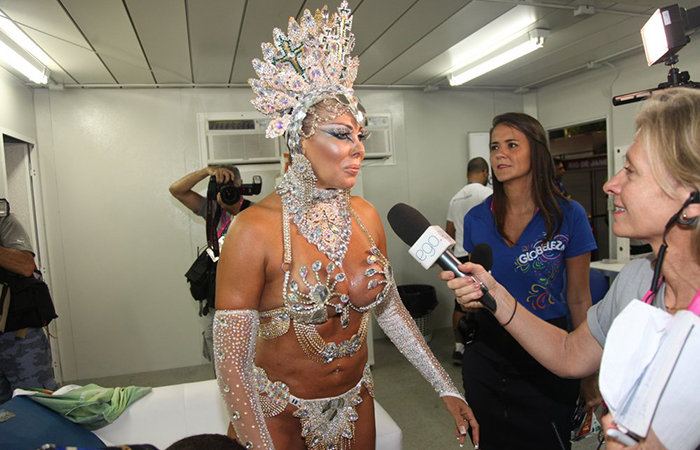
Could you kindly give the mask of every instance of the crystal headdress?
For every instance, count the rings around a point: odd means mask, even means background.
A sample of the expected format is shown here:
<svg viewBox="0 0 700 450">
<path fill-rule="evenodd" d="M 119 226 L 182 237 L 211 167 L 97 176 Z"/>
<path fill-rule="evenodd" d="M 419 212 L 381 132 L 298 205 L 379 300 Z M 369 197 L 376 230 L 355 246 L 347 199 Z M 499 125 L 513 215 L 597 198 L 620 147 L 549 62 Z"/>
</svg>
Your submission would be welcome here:
<svg viewBox="0 0 700 450">
<path fill-rule="evenodd" d="M 253 66 L 259 78 L 250 78 L 249 83 L 257 97 L 251 102 L 259 112 L 273 119 L 266 130 L 266 137 L 273 138 L 288 133 L 288 142 L 292 153 L 299 153 L 301 136 L 310 137 L 302 132 L 302 122 L 311 107 L 323 100 L 333 98 L 337 101 L 330 110 L 338 115 L 350 111 L 360 123 L 364 123 L 364 110 L 354 95 L 352 86 L 357 74 L 359 59 L 350 55 L 356 41 L 352 32 L 352 17 L 347 1 L 343 1 L 337 12 L 329 17 L 326 5 L 313 16 L 309 10 L 305 10 L 299 23 L 290 17 L 286 36 L 278 27 L 273 30 L 273 43 L 261 44 L 264 61 L 253 59 Z"/>
</svg>

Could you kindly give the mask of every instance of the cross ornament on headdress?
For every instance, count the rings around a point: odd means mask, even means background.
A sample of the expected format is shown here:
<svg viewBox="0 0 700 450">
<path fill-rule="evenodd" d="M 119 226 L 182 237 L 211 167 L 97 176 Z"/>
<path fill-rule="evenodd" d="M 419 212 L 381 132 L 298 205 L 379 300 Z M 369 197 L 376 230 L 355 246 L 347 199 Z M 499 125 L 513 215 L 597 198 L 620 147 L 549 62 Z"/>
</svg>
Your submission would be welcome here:
<svg viewBox="0 0 700 450">
<path fill-rule="evenodd" d="M 342 60 L 343 57 L 350 52 L 354 44 L 354 36 L 351 32 L 353 19 L 350 15 L 351 12 L 347 5 L 346 1 L 338 9 L 338 13 L 334 15 L 335 19 L 333 25 L 324 27 L 324 33 L 322 39 L 324 50 L 331 54 L 335 55 L 337 60 Z"/>
<path fill-rule="evenodd" d="M 307 9 L 303 13 L 299 22 L 290 17 L 286 33 L 277 28 L 273 29 L 273 42 L 261 44 L 263 59 L 253 59 L 253 66 L 258 77 L 248 80 L 256 96 L 252 102 L 255 109 L 272 119 L 266 130 L 266 137 L 273 138 L 288 134 L 287 140 L 290 148 L 299 150 L 301 124 L 310 107 L 325 99 L 335 98 L 354 114 L 358 114 L 358 102 L 352 87 L 357 74 L 359 59 L 350 55 L 356 41 L 352 32 L 352 16 L 346 0 L 343 0 L 336 13 L 329 15 L 326 7 L 313 14 Z"/>
<path fill-rule="evenodd" d="M 278 47 L 284 56 L 280 58 L 273 59 L 273 64 L 282 63 L 287 63 L 291 65 L 298 74 L 303 74 L 304 70 L 301 66 L 298 58 L 303 54 L 303 43 L 295 47 L 292 47 L 292 42 L 288 39 L 281 39 Z"/>
</svg>

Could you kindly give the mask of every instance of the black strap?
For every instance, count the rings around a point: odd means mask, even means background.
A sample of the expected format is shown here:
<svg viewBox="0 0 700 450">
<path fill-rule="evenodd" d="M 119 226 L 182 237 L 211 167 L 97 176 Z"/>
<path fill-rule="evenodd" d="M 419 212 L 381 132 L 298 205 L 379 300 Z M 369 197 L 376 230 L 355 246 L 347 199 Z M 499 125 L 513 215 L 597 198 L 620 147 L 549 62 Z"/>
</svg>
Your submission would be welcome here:
<svg viewBox="0 0 700 450">
<path fill-rule="evenodd" d="M 214 253 L 215 257 L 219 257 L 219 246 L 217 232 L 217 227 L 222 214 L 222 210 L 217 203 L 215 197 L 214 199 L 207 197 L 206 222 L 206 231 L 208 248 L 211 248 Z"/>
</svg>

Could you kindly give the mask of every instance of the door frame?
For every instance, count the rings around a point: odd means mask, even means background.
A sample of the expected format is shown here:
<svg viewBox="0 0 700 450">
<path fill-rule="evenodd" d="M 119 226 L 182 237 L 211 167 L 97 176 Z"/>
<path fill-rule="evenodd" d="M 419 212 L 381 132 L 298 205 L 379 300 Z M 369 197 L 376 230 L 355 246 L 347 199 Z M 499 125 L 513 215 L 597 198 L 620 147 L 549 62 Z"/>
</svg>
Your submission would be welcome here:
<svg viewBox="0 0 700 450">
<path fill-rule="evenodd" d="M 29 214 L 34 226 L 33 236 L 36 240 L 36 256 L 35 260 L 39 269 L 42 273 L 44 280 L 53 293 L 50 266 L 49 265 L 48 249 L 43 198 L 43 189 L 41 183 L 38 149 L 35 139 L 29 137 L 0 126 L 0 135 L 5 135 L 28 144 L 27 155 L 28 161 L 27 193 L 34 205 L 29 205 Z M 4 139 L 0 139 L 0 175 L 2 179 L 0 186 L 0 198 L 7 196 L 8 189 L 7 168 L 5 158 L 5 148 Z M 56 339 L 51 342 L 51 351 L 55 378 L 60 384 L 63 380 L 60 359 L 59 343 Z M 49 337 L 58 336 L 57 321 L 53 321 L 48 325 Z"/>
</svg>

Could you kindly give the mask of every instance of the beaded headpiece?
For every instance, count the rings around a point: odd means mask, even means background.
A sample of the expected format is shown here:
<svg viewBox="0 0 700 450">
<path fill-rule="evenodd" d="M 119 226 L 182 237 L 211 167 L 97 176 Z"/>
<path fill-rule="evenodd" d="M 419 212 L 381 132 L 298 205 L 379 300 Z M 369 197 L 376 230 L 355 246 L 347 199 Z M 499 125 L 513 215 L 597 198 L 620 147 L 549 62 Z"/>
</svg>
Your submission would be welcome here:
<svg viewBox="0 0 700 450">
<path fill-rule="evenodd" d="M 308 8 L 304 13 L 299 23 L 290 17 L 286 36 L 278 27 L 273 30 L 273 43 L 262 43 L 263 61 L 254 58 L 253 65 L 259 78 L 252 78 L 248 81 L 257 97 L 251 102 L 259 112 L 273 119 L 266 130 L 266 136 L 271 139 L 288 133 L 288 144 L 293 154 L 301 152 L 300 137 L 311 137 L 316 125 L 324 120 L 315 114 L 310 134 L 302 132 L 302 123 L 311 107 L 322 101 L 326 111 L 337 117 L 350 111 L 359 123 L 365 123 L 364 110 L 354 95 L 352 86 L 357 74 L 359 59 L 350 55 L 356 41 L 352 32 L 352 16 L 346 0 L 330 18 L 326 6 L 312 15 Z M 336 102 L 328 101 L 335 98 Z"/>
</svg>

